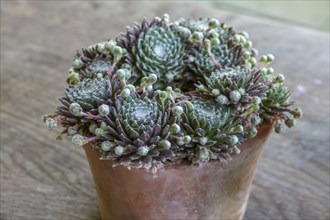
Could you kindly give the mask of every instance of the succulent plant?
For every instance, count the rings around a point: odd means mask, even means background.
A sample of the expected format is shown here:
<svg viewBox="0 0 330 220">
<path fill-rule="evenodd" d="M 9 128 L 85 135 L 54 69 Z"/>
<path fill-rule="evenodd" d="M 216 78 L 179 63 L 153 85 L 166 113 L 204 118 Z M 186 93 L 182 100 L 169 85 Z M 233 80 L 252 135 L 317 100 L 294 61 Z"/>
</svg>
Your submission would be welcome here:
<svg viewBox="0 0 330 220">
<path fill-rule="evenodd" d="M 141 25 L 135 25 L 134 28 L 128 29 L 126 35 L 121 35 L 117 40 L 121 46 L 125 48 L 128 52 L 126 56 L 126 60 L 133 70 L 133 76 L 138 79 L 144 76 L 149 76 L 150 74 L 154 74 L 159 78 L 158 85 L 159 88 L 164 88 L 164 85 L 169 83 L 176 79 L 181 79 L 181 74 L 185 68 L 183 61 L 185 53 L 185 46 L 181 41 L 180 37 L 173 31 L 166 20 L 166 19 L 155 18 L 150 24 L 145 20 L 143 20 Z"/>
<path fill-rule="evenodd" d="M 115 103 L 106 119 L 103 137 L 115 147 L 104 153 L 102 158 L 106 159 L 118 158 L 118 164 L 130 164 L 131 161 L 136 161 L 140 160 L 149 165 L 153 160 L 160 161 L 172 160 L 174 156 L 174 152 L 178 149 L 175 143 L 171 144 L 170 140 L 174 137 L 178 136 L 177 132 L 173 130 L 173 126 L 175 126 L 178 121 L 178 117 L 173 117 L 171 113 L 170 102 L 167 98 L 165 100 L 161 98 L 159 94 L 153 93 L 139 95 L 135 93 L 126 98 L 118 98 Z M 123 149 L 116 153 L 116 148 Z"/>
<path fill-rule="evenodd" d="M 112 91 L 110 91 L 111 89 L 110 82 L 108 79 L 102 78 L 95 78 L 91 79 L 87 78 L 67 90 L 66 95 L 70 102 L 79 102 L 90 103 L 94 102 L 99 99 L 106 99 Z"/>
<path fill-rule="evenodd" d="M 280 79 L 280 82 L 276 82 L 271 84 L 267 92 L 266 98 L 262 100 L 262 104 L 263 116 L 275 124 L 275 132 L 280 133 L 283 129 L 284 123 L 288 128 L 293 127 L 296 123 L 296 118 L 301 118 L 303 113 L 300 108 L 292 109 L 288 108 L 294 103 L 289 101 L 290 93 L 287 87 L 286 88 L 283 84 Z"/>
<path fill-rule="evenodd" d="M 235 115 L 235 112 L 229 107 L 210 100 L 202 99 L 187 101 L 183 104 L 182 104 L 185 111 L 182 117 L 182 125 L 185 137 L 189 136 L 190 143 L 183 142 L 190 155 L 192 161 L 198 163 L 222 157 L 227 157 L 232 153 L 239 153 L 238 145 L 247 139 L 256 135 L 255 131 L 257 126 L 261 123 L 260 118 L 258 118 L 252 114 L 245 120 L 239 115 Z M 250 119 L 254 120 L 252 123 Z"/>
<path fill-rule="evenodd" d="M 84 48 L 76 54 L 67 80 L 68 86 L 64 97 L 59 99 L 61 103 L 55 114 L 43 116 L 43 121 L 48 129 L 53 130 L 60 126 L 65 127 L 58 139 L 65 135 L 69 136 L 75 145 L 80 146 L 88 143 L 101 151 L 103 160 L 113 160 L 113 165 L 123 165 L 129 167 L 143 167 L 155 171 L 161 166 L 172 163 L 179 163 L 183 160 L 196 164 L 201 164 L 211 160 L 222 160 L 240 152 L 240 144 L 256 135 L 261 124 L 266 121 L 273 124 L 276 132 L 281 132 L 284 125 L 291 127 L 296 124 L 296 119 L 302 117 L 302 111 L 298 108 L 291 108 L 290 91 L 284 84 L 285 79 L 282 74 L 275 75 L 269 64 L 274 60 L 274 56 L 270 54 L 259 56 L 257 50 L 253 48 L 247 32 L 238 32 L 213 18 L 190 20 L 180 19 L 172 23 L 167 14 L 162 18 L 156 17 L 149 23 L 144 19 L 140 25 L 136 24 L 115 40 L 109 40 Z"/>
<path fill-rule="evenodd" d="M 192 49 L 190 55 L 190 61 L 188 64 L 188 66 L 193 72 L 199 76 L 203 76 L 206 74 L 210 74 L 215 71 L 218 70 L 216 66 L 215 62 L 218 63 L 221 68 L 230 67 L 234 67 L 240 65 L 240 63 L 245 63 L 241 55 L 241 50 L 234 48 L 229 48 L 227 44 L 222 44 L 224 45 L 218 44 L 220 45 L 213 46 L 210 51 L 213 56 L 215 60 L 210 59 L 210 55 L 204 45 L 199 45 L 197 49 Z"/>
<path fill-rule="evenodd" d="M 204 79 L 196 85 L 198 91 L 211 97 L 217 102 L 224 105 L 229 105 L 236 108 L 239 111 L 243 111 L 250 107 L 258 108 L 262 99 L 267 96 L 266 95 L 268 87 L 265 83 L 265 79 L 261 75 L 261 71 L 252 70 L 247 68 L 243 66 L 243 67 L 228 68 L 221 70 L 222 71 L 217 70 L 213 72 L 208 76 L 204 75 L 203 77 Z"/>
</svg>

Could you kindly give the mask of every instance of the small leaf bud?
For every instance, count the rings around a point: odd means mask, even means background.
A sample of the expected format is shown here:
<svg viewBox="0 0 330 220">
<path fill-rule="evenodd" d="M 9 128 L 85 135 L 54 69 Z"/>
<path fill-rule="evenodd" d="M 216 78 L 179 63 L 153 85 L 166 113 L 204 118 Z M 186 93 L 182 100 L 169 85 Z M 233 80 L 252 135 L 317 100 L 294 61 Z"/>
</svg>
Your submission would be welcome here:
<svg viewBox="0 0 330 220">
<path fill-rule="evenodd" d="M 171 94 L 173 92 L 173 88 L 169 86 L 166 88 L 166 92 L 169 94 Z"/>
<path fill-rule="evenodd" d="M 249 40 L 245 42 L 247 43 L 244 44 L 244 48 L 248 49 L 252 48 L 253 44 L 252 45 L 252 41 Z"/>
<path fill-rule="evenodd" d="M 251 118 L 251 123 L 254 125 L 259 125 L 261 122 L 261 118 L 257 115 L 253 115 Z"/>
<path fill-rule="evenodd" d="M 72 136 L 73 135 L 77 134 L 77 128 L 73 127 L 69 127 L 68 130 L 68 135 Z"/>
<path fill-rule="evenodd" d="M 211 41 L 209 39 L 205 39 L 204 42 L 204 46 L 207 48 L 211 47 Z"/>
<path fill-rule="evenodd" d="M 180 138 L 176 140 L 176 143 L 180 146 L 181 146 L 185 144 L 183 140 L 181 139 L 183 138 Z"/>
<path fill-rule="evenodd" d="M 161 20 L 161 18 L 157 16 L 157 17 L 154 18 L 155 21 L 160 22 Z"/>
<path fill-rule="evenodd" d="M 131 91 L 129 92 L 133 92 L 133 94 L 136 90 L 135 86 L 130 84 L 128 84 L 128 86 L 127 84 L 125 88 L 127 88 Z"/>
<path fill-rule="evenodd" d="M 204 37 L 203 33 L 201 32 L 196 32 L 198 31 L 194 32 L 193 31 L 192 38 L 193 42 L 198 43 L 202 42 L 202 41 Z"/>
<path fill-rule="evenodd" d="M 300 108 L 296 108 L 292 113 L 295 118 L 302 118 L 303 114 L 302 110 Z"/>
<path fill-rule="evenodd" d="M 183 112 L 183 108 L 180 106 L 175 106 L 172 110 L 173 115 L 177 117 L 178 117 L 179 115 L 180 117 Z"/>
<path fill-rule="evenodd" d="M 69 109 L 72 114 L 76 116 L 80 116 L 83 110 L 81 106 L 77 103 L 71 103 L 69 107 Z"/>
<path fill-rule="evenodd" d="M 116 146 L 114 150 L 114 151 L 117 156 L 121 156 L 124 152 L 124 148 L 121 146 Z"/>
<path fill-rule="evenodd" d="M 150 91 L 149 92 L 153 91 L 153 86 L 152 85 L 148 85 L 146 88 L 146 91 Z"/>
<path fill-rule="evenodd" d="M 241 150 L 236 146 L 234 146 L 233 149 L 234 153 L 237 155 L 241 153 Z"/>
<path fill-rule="evenodd" d="M 276 78 L 276 81 L 279 83 L 283 83 L 285 80 L 285 78 L 283 74 L 279 74 Z"/>
<path fill-rule="evenodd" d="M 125 98 L 129 96 L 130 96 L 131 93 L 130 90 L 131 89 L 125 88 L 121 91 L 120 95 Z"/>
<path fill-rule="evenodd" d="M 113 52 L 115 56 L 122 56 L 123 52 L 122 48 L 118 46 L 116 46 L 115 45 L 114 50 Z"/>
<path fill-rule="evenodd" d="M 257 96 L 255 96 L 254 98 L 253 96 L 252 103 L 255 105 L 260 105 L 261 101 L 261 98 Z"/>
<path fill-rule="evenodd" d="M 251 54 L 249 51 L 245 51 L 243 54 L 243 58 L 246 60 L 250 58 Z"/>
<path fill-rule="evenodd" d="M 45 123 L 46 127 L 50 130 L 54 130 L 57 126 L 57 124 L 56 121 L 52 118 L 48 117 L 45 119 Z"/>
<path fill-rule="evenodd" d="M 73 68 L 71 68 L 68 70 L 68 74 L 76 73 Z"/>
<path fill-rule="evenodd" d="M 71 85 L 74 85 L 80 82 L 79 74 L 75 72 L 71 72 L 68 77 L 67 79 L 67 83 Z"/>
<path fill-rule="evenodd" d="M 171 125 L 169 129 L 170 133 L 173 134 L 174 134 L 178 133 L 181 129 L 179 125 L 175 123 Z"/>
<path fill-rule="evenodd" d="M 234 38 L 232 39 L 234 43 L 239 43 L 240 41 L 240 35 L 236 34 L 232 37 Z"/>
<path fill-rule="evenodd" d="M 238 91 L 241 95 L 244 95 L 245 93 L 245 89 L 243 88 L 239 88 Z"/>
<path fill-rule="evenodd" d="M 236 135 L 233 135 L 229 136 L 228 144 L 231 146 L 232 146 L 238 143 L 238 141 L 239 141 L 237 136 Z"/>
<path fill-rule="evenodd" d="M 181 26 L 178 30 L 180 36 L 183 38 L 189 39 L 191 36 L 191 32 L 188 28 L 182 27 Z"/>
<path fill-rule="evenodd" d="M 220 24 L 219 20 L 217 19 L 213 18 L 209 20 L 208 25 L 210 28 L 214 28 L 219 26 Z"/>
<path fill-rule="evenodd" d="M 285 120 L 285 123 L 288 128 L 290 128 L 296 125 L 296 119 L 292 118 L 288 118 L 290 119 Z"/>
<path fill-rule="evenodd" d="M 171 143 L 167 140 L 163 140 L 159 142 L 158 145 L 160 147 L 168 150 L 169 149 L 171 148 Z"/>
<path fill-rule="evenodd" d="M 108 128 L 108 124 L 106 122 L 102 121 L 100 125 L 100 128 L 104 130 L 107 130 Z"/>
<path fill-rule="evenodd" d="M 211 41 L 211 45 L 212 47 L 216 46 L 220 44 L 220 40 L 217 38 L 212 38 Z"/>
<path fill-rule="evenodd" d="M 98 128 L 97 124 L 93 123 L 91 123 L 89 127 L 89 131 L 94 134 L 95 134 L 95 130 Z"/>
<path fill-rule="evenodd" d="M 190 143 L 192 139 L 191 138 L 189 135 L 187 135 L 182 138 L 182 139 L 185 144 L 186 144 Z"/>
<path fill-rule="evenodd" d="M 211 154 L 210 150 L 204 147 L 201 147 L 198 151 L 197 156 L 200 161 L 204 162 L 209 160 L 211 156 Z"/>
<path fill-rule="evenodd" d="M 114 143 L 113 143 L 109 141 L 105 141 L 101 143 L 101 150 L 104 151 L 108 151 L 114 147 L 115 146 Z"/>
<path fill-rule="evenodd" d="M 273 56 L 275 55 L 269 54 L 266 55 L 267 59 L 267 63 L 268 61 L 269 63 L 273 61 L 275 57 Z"/>
<path fill-rule="evenodd" d="M 194 105 L 190 102 L 189 101 L 185 101 L 186 108 L 190 111 L 192 111 L 194 109 Z"/>
<path fill-rule="evenodd" d="M 103 104 L 98 107 L 98 111 L 100 116 L 105 116 L 109 114 L 110 112 L 110 107 L 108 105 L 104 104 Z"/>
<path fill-rule="evenodd" d="M 142 146 L 138 148 L 137 154 L 141 156 L 146 156 L 147 155 L 149 151 L 149 147 L 145 146 Z"/>
<path fill-rule="evenodd" d="M 267 57 L 268 56 L 265 55 L 261 56 L 262 57 L 258 60 L 261 62 L 267 62 Z"/>
<path fill-rule="evenodd" d="M 239 91 L 235 90 L 233 91 L 231 91 L 229 97 L 230 95 L 230 98 L 231 102 L 236 103 L 241 99 L 241 95 Z"/>
<path fill-rule="evenodd" d="M 124 69 L 118 69 L 116 72 L 116 74 L 119 80 L 124 80 L 126 75 L 126 70 Z"/>
<path fill-rule="evenodd" d="M 258 56 L 259 52 L 258 54 L 258 49 L 257 51 L 254 47 L 252 50 L 251 48 L 251 56 L 254 57 Z"/>
<path fill-rule="evenodd" d="M 150 74 L 148 77 L 147 83 L 150 84 L 154 84 L 157 80 L 158 78 L 156 74 Z"/>
<path fill-rule="evenodd" d="M 220 27 L 224 29 L 225 28 L 227 28 L 227 25 L 225 23 L 221 23 L 220 26 Z"/>
<path fill-rule="evenodd" d="M 212 95 L 215 96 L 219 96 L 220 94 L 220 90 L 218 89 L 212 89 Z"/>
<path fill-rule="evenodd" d="M 166 13 L 163 14 L 163 19 L 168 20 L 170 20 L 170 16 Z"/>
<path fill-rule="evenodd" d="M 245 45 L 247 41 L 245 37 L 243 35 L 239 35 L 240 39 L 240 43 L 241 45 Z"/>
<path fill-rule="evenodd" d="M 205 145 L 207 143 L 208 139 L 207 137 L 201 137 L 200 139 L 199 137 L 199 142 L 201 145 Z"/>
<path fill-rule="evenodd" d="M 238 125 L 234 128 L 234 132 L 241 133 L 244 131 L 244 127 L 242 125 Z"/>
<path fill-rule="evenodd" d="M 103 137 L 105 135 L 105 131 L 101 128 L 97 128 L 96 130 L 95 128 L 95 135 L 99 137 Z"/>
<path fill-rule="evenodd" d="M 127 63 L 125 63 L 121 65 L 121 69 L 124 69 L 131 70 L 131 66 Z"/>
<path fill-rule="evenodd" d="M 104 43 L 100 43 L 96 45 L 97 50 L 99 53 L 103 53 L 105 50 L 105 44 Z"/>
<path fill-rule="evenodd" d="M 283 130 L 283 128 L 282 124 L 277 124 L 275 127 L 275 132 L 280 134 Z"/>
<path fill-rule="evenodd" d="M 208 91 L 206 87 L 205 86 L 201 84 L 202 85 L 197 85 L 197 89 L 202 92 L 207 92 Z"/>
<path fill-rule="evenodd" d="M 116 45 L 116 42 L 112 40 L 111 40 L 105 43 L 105 50 L 107 50 L 109 52 L 113 53 L 115 49 Z"/>
<path fill-rule="evenodd" d="M 75 59 L 73 63 L 74 68 L 79 69 L 83 66 L 83 63 L 81 59 Z"/>
<path fill-rule="evenodd" d="M 274 69 L 270 67 L 270 69 L 269 67 L 267 71 L 268 73 L 270 75 L 274 73 Z"/>
<path fill-rule="evenodd" d="M 220 37 L 219 33 L 218 33 L 214 30 L 213 30 L 209 32 L 209 37 L 212 39 L 219 39 L 219 35 Z"/>
<path fill-rule="evenodd" d="M 250 138 L 252 138 L 256 136 L 258 131 L 256 127 L 253 127 L 248 131 L 247 136 Z"/>
<path fill-rule="evenodd" d="M 229 100 L 228 99 L 225 95 L 219 95 L 216 99 L 216 101 L 220 104 L 224 105 L 228 104 Z"/>
<path fill-rule="evenodd" d="M 165 91 L 161 91 L 160 94 L 160 98 L 164 100 L 165 99 L 167 98 L 167 92 Z"/>
<path fill-rule="evenodd" d="M 148 77 L 142 77 L 141 80 L 141 85 L 143 85 L 147 83 L 148 79 Z"/>
<path fill-rule="evenodd" d="M 257 62 L 256 58 L 252 57 L 251 56 L 248 60 L 250 64 L 254 66 L 254 64 L 255 66 Z"/>
<path fill-rule="evenodd" d="M 72 138 L 72 143 L 77 146 L 84 146 L 82 145 L 86 144 L 86 138 L 81 135 L 77 134 L 75 134 Z"/>
</svg>

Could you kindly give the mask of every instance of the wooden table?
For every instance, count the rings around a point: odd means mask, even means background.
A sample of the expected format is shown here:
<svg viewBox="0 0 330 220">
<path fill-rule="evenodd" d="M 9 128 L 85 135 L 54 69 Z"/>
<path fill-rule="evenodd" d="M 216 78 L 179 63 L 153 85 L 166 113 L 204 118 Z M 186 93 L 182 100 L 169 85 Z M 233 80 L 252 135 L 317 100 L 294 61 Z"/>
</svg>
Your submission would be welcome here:
<svg viewBox="0 0 330 220">
<path fill-rule="evenodd" d="M 154 3 L 150 2 L 138 3 L 63 1 L 25 1 L 9 2 L 1 2 L 1 200 L 0 219 L 99 219 L 98 206 L 92 177 L 83 150 L 73 147 L 69 141 L 57 142 L 55 138 L 56 134 L 45 130 L 41 121 L 41 115 L 53 112 L 57 103 L 56 98 L 62 96 L 68 69 L 76 49 L 109 38 L 113 38 L 136 20 L 141 20 L 145 16 L 149 19 L 167 12 L 174 18 L 208 16 L 216 17 L 241 30 L 246 30 L 261 53 L 273 53 L 277 59 L 272 65 L 278 73 L 286 73 L 287 84 L 292 90 L 293 96 L 306 115 L 295 127 L 280 135 L 274 133 L 268 142 L 256 174 L 245 219 L 329 219 L 329 34 L 260 18 L 249 17 L 227 12 L 194 2 L 188 3 Z"/>
</svg>

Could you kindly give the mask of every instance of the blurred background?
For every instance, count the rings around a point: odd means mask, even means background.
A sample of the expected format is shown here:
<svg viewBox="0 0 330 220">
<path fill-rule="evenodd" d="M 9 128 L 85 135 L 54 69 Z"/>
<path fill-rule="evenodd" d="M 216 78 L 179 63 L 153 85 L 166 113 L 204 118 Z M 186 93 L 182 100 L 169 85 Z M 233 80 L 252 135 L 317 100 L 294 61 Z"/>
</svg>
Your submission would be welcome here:
<svg viewBox="0 0 330 220">
<path fill-rule="evenodd" d="M 237 0 L 233 1 L 213 1 L 209 3 L 216 7 L 235 12 L 245 14 L 256 16 L 269 18 L 304 26 L 323 31 L 329 32 L 329 19 L 330 21 L 329 12 L 330 8 L 329 4 L 330 0 L 312 0 L 308 1 L 276 0 Z"/>
<path fill-rule="evenodd" d="M 98 206 L 92 176 L 83 150 L 74 148 L 68 139 L 58 143 L 55 139 L 57 133 L 47 131 L 41 121 L 41 116 L 53 112 L 58 103 L 57 97 L 61 97 L 66 86 L 65 81 L 76 50 L 109 38 L 113 39 L 126 29 L 126 25 L 132 26 L 136 20 L 140 22 L 144 16 L 149 20 L 164 13 L 170 14 L 172 21 L 182 17 L 188 18 L 209 17 L 217 18 L 238 31 L 247 31 L 260 54 L 273 53 L 276 59 L 272 64 L 277 74 L 284 73 L 286 78 L 286 84 L 292 92 L 292 98 L 304 112 L 304 117 L 298 121 L 297 126 L 281 134 L 273 134 L 269 139 L 257 170 L 245 218 L 247 220 L 286 219 L 329 219 L 330 196 L 329 107 L 329 1 L 308 0 L 294 1 L 249 1 L 173 1 L 146 1 L 40 0 L 0 0 L 1 61 L 0 112 L 1 131 L 0 176 L 0 220 L 19 219 L 78 219 L 99 220 Z"/>
</svg>

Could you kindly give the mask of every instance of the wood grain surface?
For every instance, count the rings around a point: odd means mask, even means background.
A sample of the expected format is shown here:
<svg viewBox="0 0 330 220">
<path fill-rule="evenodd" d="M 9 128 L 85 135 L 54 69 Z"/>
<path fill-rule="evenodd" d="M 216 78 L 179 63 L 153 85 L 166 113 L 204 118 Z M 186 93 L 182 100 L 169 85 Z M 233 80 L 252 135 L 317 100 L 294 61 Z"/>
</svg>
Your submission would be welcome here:
<svg viewBox="0 0 330 220">
<path fill-rule="evenodd" d="M 239 30 L 247 31 L 261 53 L 273 53 L 277 59 L 272 65 L 277 73 L 284 73 L 294 98 L 305 113 L 304 118 L 298 122 L 297 126 L 280 135 L 274 133 L 269 140 L 262 157 L 255 178 L 245 218 L 252 220 L 277 219 L 329 219 L 329 100 L 329 34 L 264 19 L 244 16 L 216 9 L 197 2 L 134 2 L 43 1 L 1 1 L 1 190 L 1 200 L 0 219 L 29 219 L 33 220 L 60 219 L 99 219 L 98 206 L 92 177 L 83 150 L 74 147 L 66 140 L 59 142 L 55 141 L 56 133 L 45 130 L 41 121 L 41 115 L 53 112 L 58 103 L 56 98 L 63 95 L 68 68 L 76 49 L 113 37 L 125 30 L 126 25 L 132 25 L 134 21 L 161 15 L 167 11 L 174 19 L 181 17 L 216 17 Z"/>
</svg>

